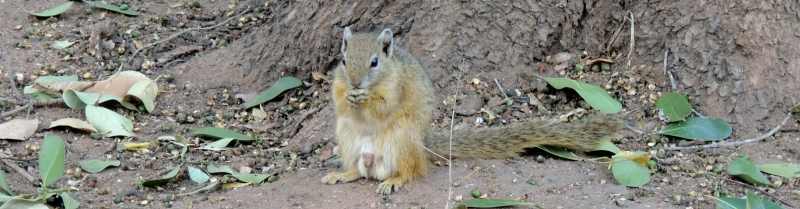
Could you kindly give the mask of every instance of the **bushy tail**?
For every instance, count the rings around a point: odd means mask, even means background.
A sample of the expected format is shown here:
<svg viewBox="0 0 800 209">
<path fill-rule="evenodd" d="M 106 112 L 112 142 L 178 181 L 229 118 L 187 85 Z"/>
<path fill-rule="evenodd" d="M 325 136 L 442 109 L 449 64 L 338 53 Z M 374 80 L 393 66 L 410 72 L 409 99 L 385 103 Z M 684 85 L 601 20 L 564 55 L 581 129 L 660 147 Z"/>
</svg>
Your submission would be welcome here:
<svg viewBox="0 0 800 209">
<path fill-rule="evenodd" d="M 539 145 L 549 145 L 568 148 L 579 151 L 590 151 L 595 149 L 602 138 L 607 137 L 615 137 L 623 126 L 621 119 L 606 115 L 594 114 L 583 120 L 572 122 L 554 122 L 550 120 L 524 121 L 500 127 L 474 129 L 466 128 L 453 131 L 452 146 L 453 157 L 460 158 L 479 158 L 490 159 L 514 157 L 524 152 L 526 148 L 532 148 Z M 425 146 L 441 156 L 447 156 L 449 152 L 450 131 L 446 129 L 440 129 L 432 132 L 425 140 Z"/>
</svg>

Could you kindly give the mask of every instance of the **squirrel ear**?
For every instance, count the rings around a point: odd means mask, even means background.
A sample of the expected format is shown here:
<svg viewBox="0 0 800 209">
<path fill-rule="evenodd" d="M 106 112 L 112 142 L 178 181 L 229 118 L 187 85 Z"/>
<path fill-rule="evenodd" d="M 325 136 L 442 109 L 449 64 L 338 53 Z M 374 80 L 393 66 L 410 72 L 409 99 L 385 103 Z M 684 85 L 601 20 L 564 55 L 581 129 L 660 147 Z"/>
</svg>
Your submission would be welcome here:
<svg viewBox="0 0 800 209">
<path fill-rule="evenodd" d="M 343 54 L 345 54 L 347 46 L 348 41 L 351 39 L 352 35 L 352 33 L 350 28 L 349 26 L 344 28 L 342 37 L 341 52 Z"/>
<path fill-rule="evenodd" d="M 393 34 L 391 30 L 387 28 L 382 31 L 378 37 L 378 42 L 379 40 L 382 44 L 382 50 L 387 56 L 391 56 L 393 51 L 394 46 L 393 43 Z"/>
</svg>

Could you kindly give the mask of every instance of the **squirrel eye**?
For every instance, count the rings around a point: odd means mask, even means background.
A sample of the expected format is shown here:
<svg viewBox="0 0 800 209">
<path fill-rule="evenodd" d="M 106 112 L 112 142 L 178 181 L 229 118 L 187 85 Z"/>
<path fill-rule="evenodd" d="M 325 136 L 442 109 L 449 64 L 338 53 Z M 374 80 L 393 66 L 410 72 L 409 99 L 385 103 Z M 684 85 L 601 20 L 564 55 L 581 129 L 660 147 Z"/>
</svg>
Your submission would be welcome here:
<svg viewBox="0 0 800 209">
<path fill-rule="evenodd" d="M 374 68 L 378 66 L 378 59 L 377 57 L 373 57 L 371 60 L 370 64 L 370 68 Z"/>
</svg>

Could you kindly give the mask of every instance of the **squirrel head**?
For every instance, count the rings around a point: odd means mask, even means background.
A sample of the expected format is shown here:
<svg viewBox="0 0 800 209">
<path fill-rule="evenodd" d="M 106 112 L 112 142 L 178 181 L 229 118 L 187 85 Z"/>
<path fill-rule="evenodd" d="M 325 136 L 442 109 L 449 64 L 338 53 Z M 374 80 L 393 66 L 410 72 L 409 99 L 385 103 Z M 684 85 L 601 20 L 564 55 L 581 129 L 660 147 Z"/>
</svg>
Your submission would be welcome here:
<svg viewBox="0 0 800 209">
<path fill-rule="evenodd" d="M 388 69 L 384 62 L 388 60 L 393 56 L 394 45 L 393 34 L 391 30 L 387 28 L 378 34 L 372 33 L 363 33 L 353 34 L 349 27 L 345 27 L 343 33 L 341 47 L 342 59 L 341 64 L 344 70 L 344 75 L 353 89 L 357 89 L 366 90 L 384 78 Z"/>
</svg>

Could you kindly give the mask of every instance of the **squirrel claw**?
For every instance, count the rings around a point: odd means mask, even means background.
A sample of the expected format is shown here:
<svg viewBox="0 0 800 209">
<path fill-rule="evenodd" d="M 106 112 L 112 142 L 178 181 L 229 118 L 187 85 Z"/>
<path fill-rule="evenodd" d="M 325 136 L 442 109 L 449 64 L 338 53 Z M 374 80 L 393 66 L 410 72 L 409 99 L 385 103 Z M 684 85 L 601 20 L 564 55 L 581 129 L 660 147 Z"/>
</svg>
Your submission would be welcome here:
<svg viewBox="0 0 800 209">
<path fill-rule="evenodd" d="M 399 183 L 391 182 L 387 180 L 383 182 L 378 185 L 378 189 L 376 191 L 377 193 L 385 195 L 388 195 L 394 192 L 399 191 L 400 186 L 402 186 Z"/>
<path fill-rule="evenodd" d="M 347 92 L 347 94 L 346 98 L 350 104 L 354 104 L 352 105 L 363 103 L 367 98 L 366 91 L 361 89 L 356 89 L 358 90 L 351 90 Z"/>
</svg>

